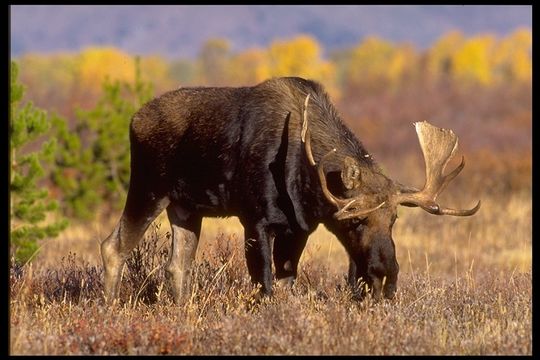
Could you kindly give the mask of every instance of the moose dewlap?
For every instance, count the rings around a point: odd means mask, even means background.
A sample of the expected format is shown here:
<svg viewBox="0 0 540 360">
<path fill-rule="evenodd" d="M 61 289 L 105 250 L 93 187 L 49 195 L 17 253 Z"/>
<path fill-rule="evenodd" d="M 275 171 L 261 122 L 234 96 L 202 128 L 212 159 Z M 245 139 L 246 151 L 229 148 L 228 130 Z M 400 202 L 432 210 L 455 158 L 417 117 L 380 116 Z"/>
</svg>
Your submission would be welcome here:
<svg viewBox="0 0 540 360">
<path fill-rule="evenodd" d="M 292 284 L 297 274 L 297 266 L 309 235 L 321 222 L 334 233 L 346 250 L 350 259 L 349 283 L 360 295 L 367 289 L 376 297 L 394 297 L 399 269 L 392 234 L 398 205 L 417 206 L 434 215 L 471 216 L 480 208 L 480 202 L 470 210 L 449 209 L 436 202 L 437 197 L 464 166 L 464 161 L 448 175 L 443 175 L 445 167 L 456 151 L 458 140 L 453 131 L 438 128 L 426 122 L 414 123 L 425 161 L 426 181 L 423 190 L 405 186 L 386 177 L 360 142 L 344 124 L 320 84 L 300 78 L 289 77 L 269 80 L 252 87 L 226 88 L 182 88 L 163 94 L 144 105 L 132 118 L 130 129 L 131 161 L 131 179 L 124 211 L 114 230 L 100 246 L 105 270 L 105 297 L 110 300 L 117 296 L 121 270 L 128 254 L 139 242 L 150 223 L 165 209 L 172 227 L 172 248 L 166 268 L 170 276 L 175 301 L 180 301 L 190 285 L 191 266 L 194 260 L 203 217 L 238 216 L 245 230 L 245 252 L 248 270 L 253 282 L 261 284 L 263 295 L 272 294 L 272 258 L 274 263 L 276 280 Z"/>
</svg>

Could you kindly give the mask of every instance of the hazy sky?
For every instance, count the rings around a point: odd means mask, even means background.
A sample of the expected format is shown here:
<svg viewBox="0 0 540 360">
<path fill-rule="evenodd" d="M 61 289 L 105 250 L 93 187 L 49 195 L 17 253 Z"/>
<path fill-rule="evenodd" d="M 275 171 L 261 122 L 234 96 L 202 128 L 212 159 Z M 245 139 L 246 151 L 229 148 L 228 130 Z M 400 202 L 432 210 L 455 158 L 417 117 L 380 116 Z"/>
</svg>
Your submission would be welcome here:
<svg viewBox="0 0 540 360">
<path fill-rule="evenodd" d="M 426 47 L 448 30 L 459 29 L 467 35 L 488 32 L 504 35 L 521 26 L 532 27 L 532 6 L 476 5 L 472 6 L 446 5 L 408 5 L 404 6 L 390 5 L 339 5 L 266 6 L 244 5 L 168 6 L 44 5 L 19 5 L 10 7 L 10 47 L 12 56 L 31 51 L 77 50 L 88 45 L 112 45 L 129 52 L 143 54 L 156 53 L 166 56 L 194 56 L 199 51 L 201 44 L 209 38 L 224 37 L 229 39 L 234 51 L 256 46 L 267 46 L 273 39 L 288 38 L 300 33 L 311 34 L 321 42 L 325 49 L 333 49 L 357 44 L 365 35 L 377 35 L 389 40 L 399 42 L 410 42 L 421 48 Z"/>
</svg>

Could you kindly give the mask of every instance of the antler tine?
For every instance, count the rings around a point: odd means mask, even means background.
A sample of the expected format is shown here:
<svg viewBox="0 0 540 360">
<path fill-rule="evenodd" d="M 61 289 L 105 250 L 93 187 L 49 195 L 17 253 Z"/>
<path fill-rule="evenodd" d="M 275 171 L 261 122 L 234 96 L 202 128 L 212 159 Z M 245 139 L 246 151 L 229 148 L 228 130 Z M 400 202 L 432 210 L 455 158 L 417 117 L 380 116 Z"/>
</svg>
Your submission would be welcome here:
<svg viewBox="0 0 540 360">
<path fill-rule="evenodd" d="M 416 192 L 403 192 L 396 194 L 396 202 L 400 204 L 408 205 L 412 204 L 421 207 L 425 210 L 433 214 L 440 215 L 469 216 L 474 214 L 480 208 L 480 202 L 473 208 L 469 210 L 459 210 L 440 207 L 435 201 L 439 194 L 445 189 L 449 182 L 455 178 L 461 171 L 465 165 L 465 161 L 463 156 L 460 164 L 452 172 L 445 176 L 443 174 L 445 167 L 455 154 L 458 144 L 458 138 L 452 130 L 438 128 L 424 121 L 415 123 L 416 130 L 421 148 L 424 156 L 426 171 L 426 181 L 423 189 Z"/>
<path fill-rule="evenodd" d="M 309 92 L 305 100 L 303 110 L 303 120 L 301 136 L 302 142 L 304 142 L 305 146 L 306 153 L 309 161 L 312 166 L 316 165 L 312 154 L 310 142 L 311 138 L 309 133 L 307 114 L 307 107 L 309 102 L 310 96 Z"/>
<path fill-rule="evenodd" d="M 307 108 L 310 97 L 309 92 L 305 100 L 303 110 L 303 119 L 301 135 L 301 139 L 304 144 L 306 153 L 309 163 L 313 166 L 317 166 L 318 173 L 323 193 L 329 202 L 330 202 L 340 209 L 344 204 L 344 200 L 340 199 L 336 197 L 331 193 L 327 187 L 326 177 L 324 171 L 323 163 L 329 156 L 336 152 L 335 148 L 326 154 L 321 160 L 318 166 L 314 160 L 311 147 L 311 140 L 310 131 L 308 125 Z"/>
<path fill-rule="evenodd" d="M 311 165 L 313 166 L 317 166 L 317 169 L 323 193 L 329 202 L 330 202 L 340 209 L 350 206 L 350 203 L 354 202 L 354 198 L 351 202 L 351 199 L 347 200 L 341 199 L 333 195 L 329 190 L 327 186 L 326 176 L 324 170 L 324 163 L 326 159 L 337 151 L 335 148 L 330 151 L 325 155 L 321 159 L 318 166 L 314 160 L 311 147 L 311 140 L 310 131 L 308 126 L 307 107 L 310 98 L 310 94 L 308 94 L 305 100 L 303 110 L 303 120 L 301 136 L 302 142 L 304 142 L 306 154 Z"/>
<path fill-rule="evenodd" d="M 452 172 L 447 175 L 443 177 L 443 180 L 438 190 L 435 194 L 435 198 L 445 189 L 449 182 L 455 178 L 461 171 L 464 168 L 465 164 L 465 159 L 463 155 L 461 161 L 461 162 Z"/>
<path fill-rule="evenodd" d="M 465 210 L 461 210 L 446 208 L 441 208 L 440 211 L 440 215 L 464 216 L 470 216 L 475 214 L 479 209 L 481 205 L 481 201 L 479 200 L 475 207 L 471 209 Z"/>
<path fill-rule="evenodd" d="M 339 220 L 343 220 L 353 218 L 361 217 L 366 215 L 380 208 L 384 205 L 385 205 L 386 201 L 383 201 L 383 202 L 376 206 L 371 208 L 367 208 L 355 209 L 351 211 L 346 211 L 346 207 L 345 207 L 334 214 L 334 217 Z M 350 203 L 356 202 L 357 199 L 353 199 Z"/>
<path fill-rule="evenodd" d="M 340 209 L 340 211 L 344 211 L 350 207 L 357 199 L 342 199 L 335 196 L 331 193 L 327 186 L 326 176 L 324 169 L 324 164 L 328 157 L 336 153 L 337 150 L 334 148 L 323 156 L 317 167 L 317 169 L 323 193 L 328 200 L 329 201 Z"/>
</svg>

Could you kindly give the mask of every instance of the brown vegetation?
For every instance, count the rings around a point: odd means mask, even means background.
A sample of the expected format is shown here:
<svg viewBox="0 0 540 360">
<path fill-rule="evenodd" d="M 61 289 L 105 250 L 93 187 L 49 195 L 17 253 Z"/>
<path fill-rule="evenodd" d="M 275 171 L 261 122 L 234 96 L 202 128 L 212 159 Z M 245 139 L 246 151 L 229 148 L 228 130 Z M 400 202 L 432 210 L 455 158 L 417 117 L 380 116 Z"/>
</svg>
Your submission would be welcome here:
<svg viewBox="0 0 540 360">
<path fill-rule="evenodd" d="M 401 270 L 396 298 L 391 301 L 358 303 L 352 300 L 344 278 L 347 265 L 346 253 L 336 239 L 321 227 L 313 234 L 300 263 L 300 274 L 294 289 L 278 288 L 271 299 L 254 306 L 249 302 L 254 290 L 249 281 L 243 253 L 242 229 L 236 220 L 205 220 L 192 294 L 187 303 L 179 306 L 172 303 L 163 271 L 168 245 L 166 228 L 155 226 L 150 229 L 145 240 L 130 258 L 124 272 L 120 302 L 114 306 L 104 306 L 101 301 L 102 281 L 97 242 L 89 240 L 89 232 L 86 228 L 72 229 L 53 243 L 46 245 L 41 256 L 30 266 L 11 269 L 10 276 L 10 349 L 13 354 L 532 354 L 531 194 L 482 198 L 483 207 L 475 217 L 464 219 L 431 216 L 420 210 L 403 210 L 395 227 L 394 236 Z M 104 236 L 93 230 L 90 237 L 96 239 Z"/>
</svg>

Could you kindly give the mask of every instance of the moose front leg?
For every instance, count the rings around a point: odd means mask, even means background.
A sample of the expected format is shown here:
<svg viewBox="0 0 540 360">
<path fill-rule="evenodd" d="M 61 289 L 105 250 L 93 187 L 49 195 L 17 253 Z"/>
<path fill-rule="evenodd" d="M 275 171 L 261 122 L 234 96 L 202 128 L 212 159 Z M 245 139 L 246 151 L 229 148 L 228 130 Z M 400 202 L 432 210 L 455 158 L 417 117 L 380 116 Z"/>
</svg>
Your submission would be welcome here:
<svg viewBox="0 0 540 360">
<path fill-rule="evenodd" d="M 292 286 L 297 276 L 297 271 L 299 260 L 307 241 L 308 235 L 307 233 L 295 233 L 290 230 L 286 230 L 277 234 L 273 246 L 273 256 L 276 273 L 277 283 Z"/>
<path fill-rule="evenodd" d="M 270 296 L 272 292 L 271 243 L 271 236 L 266 225 L 260 223 L 252 227 L 245 225 L 245 251 L 248 269 L 252 282 L 257 284 L 261 284 L 262 288 L 262 295 Z"/>
</svg>

